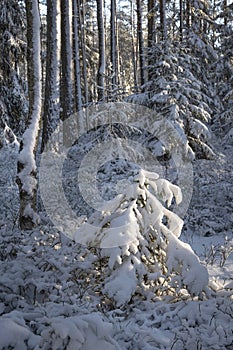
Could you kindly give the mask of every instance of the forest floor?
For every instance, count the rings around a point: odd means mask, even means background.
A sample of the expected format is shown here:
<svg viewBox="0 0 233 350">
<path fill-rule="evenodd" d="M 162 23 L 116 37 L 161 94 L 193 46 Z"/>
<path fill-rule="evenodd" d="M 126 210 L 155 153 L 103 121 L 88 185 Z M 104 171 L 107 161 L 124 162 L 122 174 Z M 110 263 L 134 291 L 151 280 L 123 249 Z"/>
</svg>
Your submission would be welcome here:
<svg viewBox="0 0 233 350">
<path fill-rule="evenodd" d="M 16 161 L 16 152 L 10 148 L 1 149 L 0 156 L 0 349 L 55 349 L 110 350 L 114 349 L 153 350 L 159 349 L 174 350 L 214 350 L 233 349 L 233 237 L 232 233 L 233 223 L 233 164 L 232 159 L 233 147 L 225 145 L 218 140 L 213 140 L 217 155 L 215 160 L 195 160 L 194 165 L 194 182 L 193 197 L 185 219 L 185 223 L 181 239 L 189 243 L 202 262 L 206 265 L 210 276 L 209 293 L 202 300 L 183 295 L 175 300 L 157 297 L 153 301 L 137 299 L 132 303 L 120 308 L 113 307 L 95 293 L 90 283 L 84 283 L 81 274 L 85 275 L 86 282 L 90 261 L 83 260 L 83 249 L 77 244 L 62 235 L 46 221 L 34 230 L 26 233 L 17 228 L 18 197 L 15 183 Z"/>
</svg>

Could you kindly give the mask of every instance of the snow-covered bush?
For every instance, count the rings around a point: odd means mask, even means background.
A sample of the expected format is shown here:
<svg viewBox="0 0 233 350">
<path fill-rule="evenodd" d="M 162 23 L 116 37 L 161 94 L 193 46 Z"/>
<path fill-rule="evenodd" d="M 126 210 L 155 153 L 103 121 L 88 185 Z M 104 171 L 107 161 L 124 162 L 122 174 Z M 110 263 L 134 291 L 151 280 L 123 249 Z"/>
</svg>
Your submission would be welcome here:
<svg viewBox="0 0 233 350">
<path fill-rule="evenodd" d="M 107 295 L 113 302 L 119 305 L 129 302 L 132 297 L 138 294 L 146 298 L 152 298 L 156 295 L 177 295 L 184 290 L 193 295 L 199 295 L 206 287 L 208 283 L 208 274 L 206 269 L 201 263 L 188 244 L 183 243 L 178 239 L 182 229 L 183 221 L 173 212 L 167 208 L 180 203 L 183 198 L 179 187 L 164 179 L 160 179 L 157 174 L 140 170 L 124 193 L 119 195 L 109 203 L 104 206 L 100 212 L 95 212 L 88 221 L 79 227 L 73 237 L 76 241 L 99 251 L 99 261 L 95 263 L 95 267 L 99 272 L 98 278 L 99 292 Z"/>
<path fill-rule="evenodd" d="M 35 349 L 35 347 L 39 341 L 39 336 L 32 333 L 30 329 L 26 326 L 25 322 L 21 314 L 16 311 L 11 314 L 11 317 L 4 317 L 0 318 L 0 346 L 2 350 L 9 349 L 20 349 L 22 350 Z"/>
<path fill-rule="evenodd" d="M 47 325 L 41 333 L 41 340 L 37 350 L 42 349 L 44 350 L 49 349 L 86 350 L 94 349 L 99 350 L 115 350 L 119 349 L 116 342 L 112 339 L 113 325 L 108 322 L 104 322 L 100 314 L 96 313 L 90 313 L 90 314 L 79 316 L 66 317 L 61 316 L 52 318 L 46 320 Z"/>
</svg>

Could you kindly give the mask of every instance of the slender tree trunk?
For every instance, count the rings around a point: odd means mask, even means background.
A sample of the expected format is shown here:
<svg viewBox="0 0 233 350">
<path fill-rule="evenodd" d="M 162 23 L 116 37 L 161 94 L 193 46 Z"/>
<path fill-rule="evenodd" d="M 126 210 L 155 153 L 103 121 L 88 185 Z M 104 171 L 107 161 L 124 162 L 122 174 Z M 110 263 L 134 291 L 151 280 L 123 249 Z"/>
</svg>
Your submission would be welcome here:
<svg viewBox="0 0 233 350">
<path fill-rule="evenodd" d="M 226 12 L 227 8 L 227 0 L 223 0 L 223 11 Z M 226 13 L 224 16 L 224 25 L 227 26 L 228 22 Z"/>
<path fill-rule="evenodd" d="M 133 68 L 134 86 L 134 91 L 138 92 L 138 86 L 137 69 L 137 60 L 136 56 L 135 39 L 135 23 L 134 6 L 134 2 L 131 0 L 131 33 L 132 51 L 132 62 Z"/>
<path fill-rule="evenodd" d="M 73 48 L 74 66 L 74 70 L 75 90 L 75 107 L 76 111 L 80 111 L 82 108 L 82 100 L 81 81 L 80 58 L 79 51 L 79 47 L 80 47 L 79 43 L 78 26 L 78 15 L 77 0 L 73 0 Z"/>
<path fill-rule="evenodd" d="M 72 5 L 71 0 L 61 0 L 61 90 L 60 94 L 61 110 L 61 116 L 62 120 L 67 119 L 71 115 L 72 111 L 72 52 L 71 23 Z"/>
<path fill-rule="evenodd" d="M 138 38 L 139 54 L 140 72 L 141 82 L 141 84 L 142 86 L 145 82 L 145 71 L 144 66 L 145 68 L 145 61 L 144 63 L 145 58 L 144 53 L 144 43 L 143 39 L 142 20 L 142 13 L 141 0 L 137 0 L 136 5 L 137 3 L 137 32 Z"/>
<path fill-rule="evenodd" d="M 117 84 L 117 64 L 116 66 L 117 61 L 117 57 L 116 38 L 116 0 L 111 0 L 111 16 L 110 21 L 111 25 L 110 29 L 111 49 L 111 62 L 112 68 L 111 66 L 112 73 L 111 71 L 112 79 L 112 86 L 111 91 L 112 89 L 112 96 L 114 101 L 116 92 Z"/>
<path fill-rule="evenodd" d="M 99 63 L 97 80 L 98 88 L 98 98 L 100 101 L 104 101 L 105 97 L 105 73 L 106 69 L 105 56 L 105 36 L 104 21 L 103 4 L 103 0 L 97 0 L 97 14 L 98 30 L 99 50 Z"/>
<path fill-rule="evenodd" d="M 167 32 L 166 15 L 166 7 L 165 0 L 160 0 L 160 23 L 162 39 L 164 41 L 168 40 L 167 39 Z"/>
<path fill-rule="evenodd" d="M 26 0 L 27 28 L 27 52 L 28 80 L 29 102 L 29 111 L 26 130 L 21 141 L 18 163 L 17 183 L 19 188 L 20 203 L 19 218 L 19 224 L 22 229 L 29 230 L 36 226 L 39 218 L 36 212 L 37 184 L 36 175 L 36 162 L 35 157 L 38 141 L 38 137 L 41 112 L 41 91 L 42 87 L 41 80 L 41 58 L 40 35 L 40 20 L 38 4 L 38 0 Z"/>
<path fill-rule="evenodd" d="M 153 46 L 155 42 L 155 8 L 154 10 L 155 4 L 155 0 L 148 0 L 148 46 L 149 48 Z"/>
<path fill-rule="evenodd" d="M 180 0 L 179 3 L 180 20 L 180 25 L 179 29 L 180 33 L 180 41 L 184 40 L 183 39 L 183 0 Z"/>
<path fill-rule="evenodd" d="M 71 19 L 72 15 L 72 0 L 61 0 L 61 70 L 60 93 L 61 117 L 62 121 L 64 121 L 69 117 L 70 117 L 73 111 L 72 84 L 72 37 L 71 33 L 72 27 L 72 23 Z M 69 147 L 72 141 L 72 134 L 73 130 L 72 126 L 67 124 L 68 123 L 63 123 L 63 145 Z"/>
<path fill-rule="evenodd" d="M 151 67 L 153 63 L 153 59 L 150 58 L 151 56 L 150 50 L 153 46 L 155 43 L 155 15 L 154 11 L 155 4 L 154 0 L 148 0 L 148 47 L 149 51 L 148 58 L 148 79 L 149 81 L 152 77 L 152 69 Z"/>
<path fill-rule="evenodd" d="M 187 28 L 190 28 L 191 26 L 191 0 L 186 0 L 186 9 L 185 13 L 186 23 Z"/>
<path fill-rule="evenodd" d="M 81 4 L 80 0 L 77 0 L 78 14 L 81 32 L 81 43 L 82 59 L 83 77 L 84 93 L 85 103 L 86 107 L 88 105 L 89 97 L 88 87 L 87 72 L 87 61 L 86 48 L 86 44 L 85 37 L 86 39 L 85 26 L 85 20 L 84 22 L 85 16 L 85 5 L 83 1 L 82 6 L 82 12 L 81 9 Z"/>
<path fill-rule="evenodd" d="M 116 18 L 116 83 L 118 87 L 118 90 L 121 85 L 120 82 L 120 55 L 119 38 L 119 25 L 117 19 L 117 15 Z"/>
<path fill-rule="evenodd" d="M 42 141 L 42 150 L 43 150 L 49 138 L 56 128 L 59 122 L 60 115 L 59 96 L 59 73 L 60 69 L 59 65 L 60 49 L 60 0 L 47 0 L 47 43 L 46 66 L 45 96 L 44 101 L 43 128 Z"/>
</svg>

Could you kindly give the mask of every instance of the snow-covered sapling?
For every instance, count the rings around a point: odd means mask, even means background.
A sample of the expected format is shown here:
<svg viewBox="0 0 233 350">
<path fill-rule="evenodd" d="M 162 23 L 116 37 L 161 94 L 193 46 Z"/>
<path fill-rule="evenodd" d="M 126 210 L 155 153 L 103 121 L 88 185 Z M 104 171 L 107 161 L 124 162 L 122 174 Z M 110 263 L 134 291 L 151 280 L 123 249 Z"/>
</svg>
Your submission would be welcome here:
<svg viewBox="0 0 233 350">
<path fill-rule="evenodd" d="M 208 283 L 208 274 L 206 269 L 201 263 L 189 245 L 179 240 L 183 224 L 182 219 L 168 208 L 182 202 L 182 195 L 179 187 L 164 179 L 160 179 L 158 175 L 141 169 L 124 193 L 118 195 L 110 202 L 106 202 L 102 210 L 94 213 L 85 224 L 79 227 L 74 236 L 75 240 L 90 247 L 94 247 L 100 250 L 102 262 L 101 264 L 100 285 L 102 293 L 107 294 L 117 305 L 121 305 L 129 301 L 134 295 L 138 294 L 146 298 L 151 298 L 155 295 L 176 295 L 184 289 L 192 295 L 199 295 L 206 287 Z"/>
</svg>

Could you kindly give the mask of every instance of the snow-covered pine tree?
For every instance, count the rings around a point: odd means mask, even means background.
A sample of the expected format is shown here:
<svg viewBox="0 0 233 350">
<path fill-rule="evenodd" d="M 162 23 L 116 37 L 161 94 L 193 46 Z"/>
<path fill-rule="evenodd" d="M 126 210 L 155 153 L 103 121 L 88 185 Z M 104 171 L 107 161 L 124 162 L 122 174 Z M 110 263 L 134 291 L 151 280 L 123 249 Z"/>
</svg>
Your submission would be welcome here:
<svg viewBox="0 0 233 350">
<path fill-rule="evenodd" d="M 25 126 L 25 116 L 27 112 L 28 105 L 26 101 L 26 93 L 24 77 L 24 70 L 26 54 L 25 16 L 24 10 L 20 2 L 13 0 L 8 1 L 4 0 L 1 2 L 0 13 L 0 48 L 1 52 L 0 59 L 0 129 L 2 136 L 0 141 L 0 145 L 5 142 L 11 142 L 15 140 L 14 134 L 17 136 L 21 136 Z"/>
<path fill-rule="evenodd" d="M 219 106 L 216 97 L 216 87 L 215 80 L 213 76 L 213 65 L 218 59 L 218 55 L 211 42 L 210 27 L 211 22 L 209 4 L 201 1 L 189 2 L 187 4 L 185 10 L 180 3 L 180 11 L 184 11 L 184 17 L 182 23 L 179 22 L 182 32 L 182 41 L 181 38 L 181 32 L 174 29 L 174 23 L 169 18 L 166 23 L 167 35 L 167 40 L 163 40 L 164 32 L 163 28 L 158 27 L 157 39 L 149 45 L 148 52 L 148 81 L 144 85 L 142 94 L 131 96 L 126 100 L 146 105 L 160 113 L 166 118 L 170 120 L 181 134 L 186 137 L 190 150 L 198 158 L 213 158 L 214 153 L 210 145 L 210 130 L 208 125 Z M 167 2 L 165 8 L 159 22 L 165 23 L 166 10 L 170 10 Z M 164 4 L 160 1 L 160 9 Z M 157 23 L 160 19 L 156 18 Z"/>
<path fill-rule="evenodd" d="M 193 57 L 190 49 L 186 46 L 180 45 L 176 47 L 172 44 L 166 43 L 166 50 L 163 42 L 157 44 L 150 49 L 150 62 L 155 62 L 149 67 L 151 80 L 144 85 L 145 93 L 130 96 L 127 100 L 131 102 L 143 104 L 155 110 L 163 115 L 167 119 L 171 121 L 174 126 L 182 136 L 187 138 L 187 143 L 192 154 L 198 158 L 213 158 L 213 152 L 208 143 L 210 137 L 210 133 L 207 125 L 211 118 L 212 111 L 210 106 L 213 102 L 206 85 L 199 77 L 201 70 L 201 64 L 200 59 Z"/>
<path fill-rule="evenodd" d="M 220 43 L 217 48 L 219 56 L 219 59 L 215 63 L 213 67 L 214 74 L 218 97 L 219 107 L 215 116 L 214 121 L 214 125 L 219 134 L 222 130 L 222 135 L 226 134 L 233 126 L 232 118 L 233 104 L 233 43 L 233 29 L 231 25 L 227 21 L 227 25 L 219 25 L 218 27 L 219 31 Z M 229 9 L 229 13 L 231 13 L 230 8 Z"/>
<path fill-rule="evenodd" d="M 91 251 L 97 250 L 100 258 L 95 262 L 95 269 L 99 272 L 97 278 L 98 292 L 108 296 L 113 303 L 119 306 L 128 302 L 137 294 L 142 297 L 152 299 L 156 296 L 169 295 L 173 297 L 183 293 L 184 289 L 192 295 L 199 295 L 205 290 L 208 283 L 208 274 L 206 269 L 200 262 L 189 245 L 179 240 L 183 222 L 176 214 L 168 209 L 171 205 L 174 206 L 174 197 L 178 205 L 182 199 L 180 188 L 164 179 L 160 179 L 158 175 L 141 169 L 130 186 L 125 191 L 103 207 L 101 211 L 93 213 L 89 220 L 78 228 L 73 237 L 76 241 L 89 247 Z"/>
</svg>

